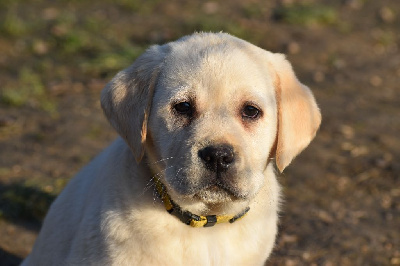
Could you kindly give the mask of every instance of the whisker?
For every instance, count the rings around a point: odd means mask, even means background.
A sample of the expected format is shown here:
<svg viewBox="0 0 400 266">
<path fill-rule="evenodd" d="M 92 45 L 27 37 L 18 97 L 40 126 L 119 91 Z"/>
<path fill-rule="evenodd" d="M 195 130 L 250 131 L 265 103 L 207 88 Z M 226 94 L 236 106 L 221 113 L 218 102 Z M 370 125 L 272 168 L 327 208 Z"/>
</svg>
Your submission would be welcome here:
<svg viewBox="0 0 400 266">
<path fill-rule="evenodd" d="M 157 164 L 157 163 L 165 161 L 176 158 L 177 159 L 181 159 L 186 157 L 184 156 L 178 157 L 170 156 L 172 157 L 163 158 L 157 161 L 153 162 L 148 162 L 145 164 L 150 165 Z"/>
<path fill-rule="evenodd" d="M 175 166 L 173 165 L 171 166 L 170 166 L 160 171 L 152 176 L 149 180 L 149 181 L 145 186 L 143 190 L 143 191 L 142 195 L 152 187 L 155 188 L 155 183 L 153 182 L 155 178 L 160 176 L 164 170 L 165 172 L 166 170 L 171 168 Z M 155 191 L 154 189 L 153 192 Z"/>
<path fill-rule="evenodd" d="M 182 179 L 178 177 L 179 172 L 184 168 L 182 167 L 180 168 L 179 168 L 175 175 L 175 177 L 177 181 L 179 184 L 180 185 L 184 184 L 183 183 L 183 180 Z"/>
<path fill-rule="evenodd" d="M 151 177 L 149 181 L 145 186 L 143 190 L 143 191 L 142 195 L 153 186 L 154 186 L 154 182 L 153 181 L 155 177 L 153 177 L 155 176 Z"/>
<path fill-rule="evenodd" d="M 184 168 L 182 167 L 180 168 L 179 168 L 175 176 L 176 177 L 178 177 L 179 172 Z"/>
<path fill-rule="evenodd" d="M 175 158 L 172 156 L 170 157 L 169 157 L 162 159 L 159 160 L 151 163 L 147 163 L 147 165 L 150 165 L 165 161 Z"/>
</svg>

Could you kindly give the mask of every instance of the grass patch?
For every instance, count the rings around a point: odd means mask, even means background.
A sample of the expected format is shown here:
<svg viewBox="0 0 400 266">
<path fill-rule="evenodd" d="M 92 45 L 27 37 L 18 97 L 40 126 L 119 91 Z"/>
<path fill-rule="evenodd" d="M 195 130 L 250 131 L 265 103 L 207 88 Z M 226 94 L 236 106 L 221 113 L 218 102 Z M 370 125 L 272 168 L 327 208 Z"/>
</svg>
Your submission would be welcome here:
<svg viewBox="0 0 400 266">
<path fill-rule="evenodd" d="M 383 46 L 386 47 L 390 45 L 392 45 L 396 43 L 396 37 L 392 31 L 387 31 L 383 30 L 379 31 L 379 29 L 377 33 L 376 31 L 373 35 L 377 42 Z"/>
<path fill-rule="evenodd" d="M 139 12 L 143 14 L 148 14 L 152 12 L 157 4 L 161 1 L 159 0 L 115 0 L 117 1 L 112 1 L 112 3 L 117 5 L 122 9 L 126 11 L 135 12 Z"/>
<path fill-rule="evenodd" d="M 101 75 L 103 74 L 108 75 L 108 73 L 114 73 L 127 67 L 141 54 L 145 51 L 145 47 L 131 45 L 127 45 L 119 49 L 110 49 L 115 52 L 107 52 L 101 53 L 97 56 L 81 63 L 80 66 L 84 73 L 87 73 L 91 75 Z"/>
<path fill-rule="evenodd" d="M 274 14 L 276 19 L 291 24 L 302 25 L 306 26 L 321 25 L 331 25 L 337 23 L 338 19 L 338 15 L 336 10 L 332 7 L 322 5 L 306 3 L 291 4 L 293 5 L 282 6 L 276 9 Z"/>
<path fill-rule="evenodd" d="M 56 113 L 56 106 L 55 102 L 50 99 L 47 94 L 44 86 L 39 75 L 35 73 L 29 69 L 23 68 L 19 74 L 19 79 L 17 85 L 7 88 L 3 90 L 0 96 L 0 101 L 4 104 L 10 106 L 18 107 L 28 105 L 39 108 L 52 114 Z"/>
<path fill-rule="evenodd" d="M 94 140 L 98 139 L 102 134 L 104 130 L 103 127 L 97 124 L 92 124 L 90 127 L 89 133 L 88 131 L 86 134 L 86 135 L 89 139 Z"/>
<path fill-rule="evenodd" d="M 248 18 L 252 18 L 259 19 L 264 17 L 265 16 L 262 3 L 249 3 L 245 5 L 244 4 L 243 10 L 242 8 L 244 16 Z"/>
<path fill-rule="evenodd" d="M 201 16 L 195 17 L 192 21 L 188 21 L 188 22 L 184 31 L 189 33 L 196 32 L 218 32 L 222 31 L 244 39 L 249 40 L 250 37 L 247 30 L 236 22 L 222 19 L 220 16 L 212 15 L 207 15 L 205 16 Z"/>
<path fill-rule="evenodd" d="M 28 25 L 17 13 L 16 3 L 14 3 L 6 1 L 0 1 L 0 8 L 1 8 L 3 12 L 0 12 L 1 16 L 0 21 L 0 33 L 3 35 L 10 37 L 18 37 L 24 35 L 28 30 Z"/>
</svg>

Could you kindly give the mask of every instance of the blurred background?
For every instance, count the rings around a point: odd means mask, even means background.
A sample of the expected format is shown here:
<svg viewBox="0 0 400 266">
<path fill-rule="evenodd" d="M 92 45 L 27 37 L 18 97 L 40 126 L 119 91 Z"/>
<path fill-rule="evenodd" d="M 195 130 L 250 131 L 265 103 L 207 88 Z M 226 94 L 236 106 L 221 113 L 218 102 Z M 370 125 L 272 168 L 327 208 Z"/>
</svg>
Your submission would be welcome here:
<svg viewBox="0 0 400 266">
<path fill-rule="evenodd" d="M 13 0 L 0 0 L 0 265 L 17 265 L 30 251 L 49 205 L 73 175 L 117 136 L 103 116 L 99 103 L 99 94 L 106 83 L 120 70 L 126 67 L 151 44 L 161 44 L 198 31 L 228 32 L 268 50 L 287 54 L 300 80 L 312 88 L 323 114 L 323 123 L 315 140 L 279 178 L 285 200 L 281 211 L 280 232 L 273 255 L 266 265 L 400 265 L 400 54 L 399 50 L 400 28 L 400 1 L 392 0 L 298 0 L 265 1 L 249 0 L 214 1 L 108 0 L 89 1 Z"/>
</svg>

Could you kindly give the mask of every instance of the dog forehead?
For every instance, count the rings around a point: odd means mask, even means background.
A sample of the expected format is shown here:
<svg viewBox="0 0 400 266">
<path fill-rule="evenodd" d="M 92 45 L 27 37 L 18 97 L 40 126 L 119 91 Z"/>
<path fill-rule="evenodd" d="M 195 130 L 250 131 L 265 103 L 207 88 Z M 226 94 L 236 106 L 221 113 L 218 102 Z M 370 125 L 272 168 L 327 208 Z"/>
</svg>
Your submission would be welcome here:
<svg viewBox="0 0 400 266">
<path fill-rule="evenodd" d="M 265 67 L 266 64 L 249 48 L 252 44 L 246 43 L 238 45 L 233 41 L 226 41 L 226 42 L 206 44 L 202 42 L 194 43 L 189 43 L 187 46 L 180 43 L 179 47 L 174 47 L 165 60 L 159 82 L 169 97 L 174 97 L 178 98 L 188 94 L 199 93 L 207 95 L 207 99 L 213 99 L 220 103 L 221 98 L 231 97 L 233 95 L 238 96 L 243 93 L 252 94 L 259 98 L 264 98 L 274 96 L 273 83 L 273 78 L 269 71 Z M 199 95 L 193 95 L 194 98 Z"/>
</svg>

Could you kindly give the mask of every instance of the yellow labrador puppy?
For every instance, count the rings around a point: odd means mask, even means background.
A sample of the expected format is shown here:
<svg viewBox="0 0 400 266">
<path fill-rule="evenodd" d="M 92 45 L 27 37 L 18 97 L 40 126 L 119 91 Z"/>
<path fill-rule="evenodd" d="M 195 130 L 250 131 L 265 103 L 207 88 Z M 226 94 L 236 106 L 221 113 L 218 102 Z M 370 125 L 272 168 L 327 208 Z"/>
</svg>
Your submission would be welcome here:
<svg viewBox="0 0 400 266">
<path fill-rule="evenodd" d="M 274 171 L 274 161 L 280 172 L 312 141 L 320 124 L 321 116 L 311 91 L 297 80 L 291 66 L 283 55 L 270 53 L 247 42 L 224 33 L 198 33 L 161 46 L 152 46 L 129 67 L 117 74 L 102 92 L 101 103 L 107 118 L 121 136 L 78 174 L 68 185 L 51 207 L 31 254 L 22 265 L 263 265 L 273 248 L 277 229 L 277 216 L 280 190 Z"/>
</svg>

